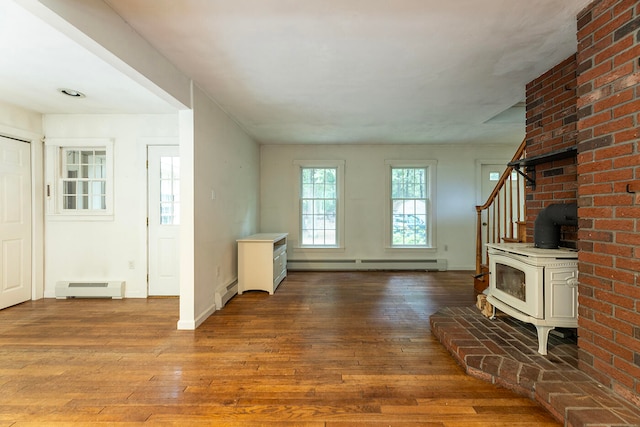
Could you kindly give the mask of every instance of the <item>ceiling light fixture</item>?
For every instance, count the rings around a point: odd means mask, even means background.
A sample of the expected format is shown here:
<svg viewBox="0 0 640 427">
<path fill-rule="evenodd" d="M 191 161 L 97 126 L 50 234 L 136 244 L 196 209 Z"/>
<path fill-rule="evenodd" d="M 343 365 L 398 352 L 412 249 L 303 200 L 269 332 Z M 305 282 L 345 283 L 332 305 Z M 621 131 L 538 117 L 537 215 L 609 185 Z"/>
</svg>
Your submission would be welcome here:
<svg viewBox="0 0 640 427">
<path fill-rule="evenodd" d="M 80 98 L 85 98 L 85 96 L 83 93 L 76 90 L 65 88 L 61 88 L 57 90 L 63 94 L 71 97 Z"/>
</svg>

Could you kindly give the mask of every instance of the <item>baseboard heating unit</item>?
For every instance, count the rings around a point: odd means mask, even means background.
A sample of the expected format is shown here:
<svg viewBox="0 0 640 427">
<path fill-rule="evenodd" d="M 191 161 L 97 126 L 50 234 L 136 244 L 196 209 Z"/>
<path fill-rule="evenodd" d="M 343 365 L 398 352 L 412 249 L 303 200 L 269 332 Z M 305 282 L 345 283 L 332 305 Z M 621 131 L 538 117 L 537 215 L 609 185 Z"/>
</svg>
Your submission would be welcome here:
<svg viewBox="0 0 640 427">
<path fill-rule="evenodd" d="M 293 271 L 317 271 L 321 270 L 332 271 L 345 271 L 388 270 L 402 270 L 447 271 L 447 259 L 427 259 L 423 260 L 409 259 L 365 259 L 307 260 L 287 259 L 287 269 Z"/>
<path fill-rule="evenodd" d="M 125 285 L 125 281 L 87 282 L 79 282 L 61 281 L 56 283 L 55 293 L 56 299 L 77 298 L 104 298 L 121 299 L 124 297 Z"/>
<path fill-rule="evenodd" d="M 215 292 L 214 298 L 217 309 L 221 309 L 227 302 L 237 294 L 238 290 L 238 282 L 239 281 L 235 280 L 225 287 L 222 288 Z"/>
</svg>

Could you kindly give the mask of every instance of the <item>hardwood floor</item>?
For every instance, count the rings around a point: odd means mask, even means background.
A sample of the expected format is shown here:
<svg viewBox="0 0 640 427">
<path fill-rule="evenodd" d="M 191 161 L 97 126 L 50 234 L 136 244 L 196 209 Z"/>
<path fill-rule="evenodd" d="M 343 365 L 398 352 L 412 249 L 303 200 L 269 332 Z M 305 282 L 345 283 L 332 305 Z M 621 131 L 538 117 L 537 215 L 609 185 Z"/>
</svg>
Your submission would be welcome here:
<svg viewBox="0 0 640 427">
<path fill-rule="evenodd" d="M 39 300 L 0 311 L 0 426 L 127 424 L 251 426 L 553 426 L 560 425 L 535 402 L 466 375 L 429 331 L 429 315 L 442 306 L 467 306 L 473 304 L 473 282 L 469 272 L 399 272 L 309 273 L 293 272 L 272 297 L 264 292 L 247 292 L 232 299 L 223 310 L 217 312 L 195 331 L 177 331 L 178 300 L 174 298 L 109 300 Z"/>
</svg>

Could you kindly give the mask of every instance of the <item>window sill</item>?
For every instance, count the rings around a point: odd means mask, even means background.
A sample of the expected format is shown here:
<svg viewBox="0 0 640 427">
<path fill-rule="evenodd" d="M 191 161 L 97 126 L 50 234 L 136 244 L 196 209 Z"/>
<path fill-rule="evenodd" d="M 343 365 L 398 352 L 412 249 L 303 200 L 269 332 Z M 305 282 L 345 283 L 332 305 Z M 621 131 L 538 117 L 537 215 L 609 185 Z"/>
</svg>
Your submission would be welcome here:
<svg viewBox="0 0 640 427">
<path fill-rule="evenodd" d="M 439 250 L 435 247 L 424 247 L 404 246 L 387 246 L 384 251 L 393 252 L 401 252 L 408 253 L 406 252 L 423 253 L 435 253 Z"/>
<path fill-rule="evenodd" d="M 69 221 L 114 221 L 114 214 L 107 214 L 99 213 L 101 214 L 69 213 L 61 213 L 59 214 L 47 214 L 46 217 L 49 220 L 54 221 L 58 221 L 62 222 Z"/>
<path fill-rule="evenodd" d="M 307 252 L 312 253 L 341 253 L 345 252 L 345 247 L 328 247 L 306 246 L 295 246 L 291 249 L 295 253 L 303 253 Z"/>
</svg>

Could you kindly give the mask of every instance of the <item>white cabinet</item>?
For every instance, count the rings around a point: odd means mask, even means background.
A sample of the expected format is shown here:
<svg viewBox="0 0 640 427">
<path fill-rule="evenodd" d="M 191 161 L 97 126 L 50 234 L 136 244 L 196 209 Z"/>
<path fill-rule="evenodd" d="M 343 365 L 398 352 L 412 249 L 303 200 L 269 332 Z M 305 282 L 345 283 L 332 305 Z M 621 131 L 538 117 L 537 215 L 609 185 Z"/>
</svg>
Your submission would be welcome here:
<svg viewBox="0 0 640 427">
<path fill-rule="evenodd" d="M 237 240 L 238 244 L 238 295 L 247 290 L 262 290 L 273 294 L 277 287 L 287 274 L 287 239 L 288 233 L 261 233 Z"/>
</svg>

